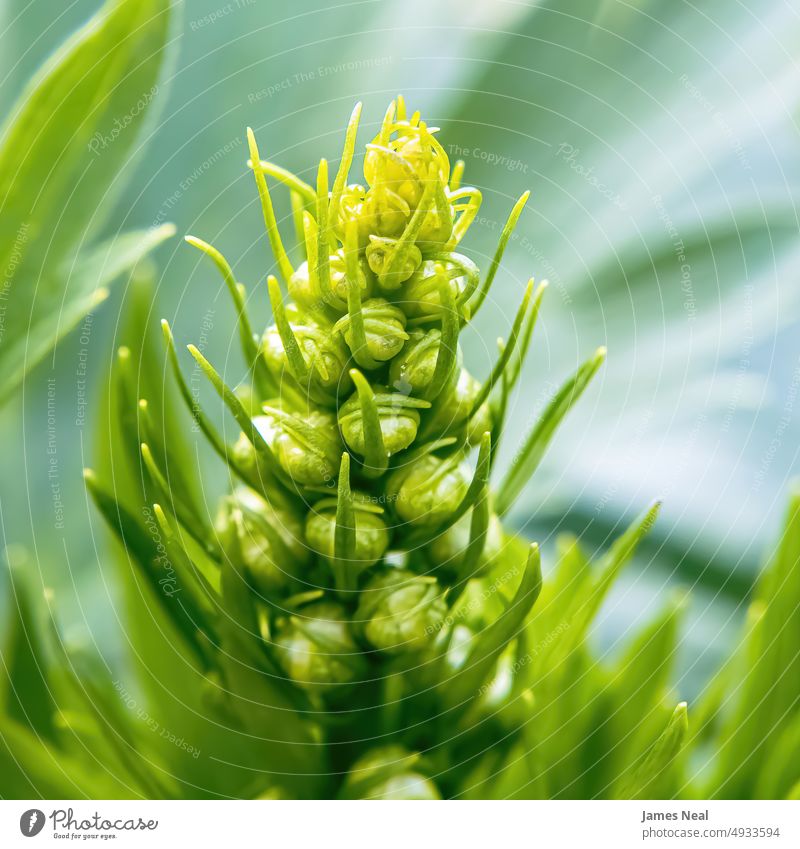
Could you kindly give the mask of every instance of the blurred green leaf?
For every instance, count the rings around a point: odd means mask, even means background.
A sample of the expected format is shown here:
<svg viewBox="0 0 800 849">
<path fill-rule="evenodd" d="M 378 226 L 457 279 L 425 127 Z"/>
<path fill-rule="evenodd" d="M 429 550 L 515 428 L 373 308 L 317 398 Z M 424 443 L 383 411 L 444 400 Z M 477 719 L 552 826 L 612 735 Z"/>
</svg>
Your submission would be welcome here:
<svg viewBox="0 0 800 849">
<path fill-rule="evenodd" d="M 0 134 L 0 266 L 3 270 L 3 320 L 0 338 L 0 401 L 6 398 L 29 370 L 105 295 L 104 287 L 171 232 L 165 229 L 123 236 L 98 249 L 87 247 L 107 216 L 128 175 L 140 133 L 158 91 L 173 11 L 171 0 L 114 0 L 45 63 L 25 88 Z"/>
<path fill-rule="evenodd" d="M 37 735 L 52 739 L 54 733 L 53 718 L 55 707 L 52 694 L 46 678 L 46 663 L 44 647 L 34 605 L 31 597 L 32 561 L 17 550 L 6 550 L 8 567 L 7 582 L 11 609 L 0 655 L 2 666 L 0 670 L 0 710 Z"/>
<path fill-rule="evenodd" d="M 800 765 L 796 764 L 790 775 L 783 772 L 783 786 L 775 787 L 776 773 L 765 772 L 778 745 L 794 733 L 786 730 L 796 723 L 800 704 L 800 653 L 797 648 L 800 631 L 800 492 L 795 491 L 790 500 L 786 524 L 780 544 L 771 562 L 760 577 L 752 604 L 757 613 L 757 626 L 749 629 L 746 645 L 747 668 L 739 676 L 729 675 L 726 680 L 727 718 L 720 731 L 717 772 L 712 783 L 716 793 L 737 798 L 760 798 L 765 786 L 771 786 L 778 796 L 784 794 L 800 775 Z"/>
<path fill-rule="evenodd" d="M 636 770 L 630 782 L 621 792 L 619 798 L 629 799 L 638 798 L 659 798 L 660 796 L 654 788 L 665 772 L 675 760 L 687 736 L 688 730 L 687 704 L 683 701 L 675 709 L 666 727 L 646 756 L 643 762 Z"/>
</svg>

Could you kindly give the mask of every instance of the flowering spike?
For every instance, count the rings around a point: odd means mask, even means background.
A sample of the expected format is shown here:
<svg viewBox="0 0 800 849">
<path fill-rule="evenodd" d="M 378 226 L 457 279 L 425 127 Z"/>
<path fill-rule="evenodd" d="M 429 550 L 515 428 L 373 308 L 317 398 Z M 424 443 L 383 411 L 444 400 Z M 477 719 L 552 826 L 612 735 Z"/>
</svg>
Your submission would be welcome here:
<svg viewBox="0 0 800 849">
<path fill-rule="evenodd" d="M 247 127 L 247 135 L 253 172 L 255 177 L 261 203 L 264 220 L 271 247 L 280 272 L 287 283 L 293 272 L 293 268 L 283 245 L 277 223 L 267 183 L 261 166 L 261 162 L 253 130 Z"/>
<path fill-rule="evenodd" d="M 253 736 L 268 724 L 287 734 L 275 743 L 275 759 L 258 763 L 291 794 L 436 796 L 439 793 L 418 750 L 430 742 L 428 731 L 415 731 L 423 714 L 455 722 L 457 750 L 442 750 L 442 758 L 456 757 L 464 744 L 470 751 L 483 742 L 472 735 L 488 716 L 501 748 L 488 768 L 508 763 L 519 744 L 526 699 L 516 697 L 530 692 L 526 619 L 542 582 L 536 546 L 527 553 L 499 521 L 534 469 L 556 426 L 599 365 L 587 362 L 549 407 L 495 495 L 489 483 L 509 405 L 533 333 L 544 289 L 531 282 L 485 384 L 463 369 L 459 333 L 485 301 L 527 196 L 516 203 L 501 234 L 500 243 L 485 274 L 461 251 L 483 198 L 476 188 L 463 185 L 464 161 L 453 166 L 437 132 L 398 95 L 364 151 L 363 180 L 352 175 L 361 106 L 351 112 L 335 175 L 323 158 L 312 186 L 274 163 L 262 161 L 249 129 L 250 164 L 256 181 L 277 275 L 267 275 L 273 321 L 254 336 L 246 310 L 248 300 L 228 261 L 199 238 L 186 240 L 214 262 L 234 303 L 243 352 L 255 378 L 234 389 L 191 345 L 194 359 L 242 431 L 231 447 L 220 437 L 182 375 L 169 324 L 162 322 L 165 344 L 181 397 L 201 431 L 239 480 L 221 500 L 213 531 L 182 480 L 181 456 L 149 419 L 146 401 L 135 414 L 120 417 L 125 445 L 139 446 L 146 474 L 143 506 L 151 509 L 176 575 L 187 592 L 163 606 L 212 682 L 224 681 L 234 694 L 237 727 L 231 731 Z M 154 562 L 152 536 L 136 513 L 126 512 L 90 476 L 86 481 L 103 514 L 129 544 L 152 586 L 163 568 Z M 288 191 L 298 243 L 295 270 L 283 247 L 267 181 L 273 179 Z M 125 348 L 116 363 L 116 408 L 135 411 L 135 375 Z M 329 753 L 336 740 L 355 739 L 367 721 L 376 734 L 407 742 L 378 747 L 366 743 L 358 758 L 345 747 L 330 761 Z M 635 544 L 639 530 L 615 547 L 593 591 L 600 598 Z M 505 591 L 488 600 L 481 580 L 523 578 L 511 604 Z M 334 762 L 342 778 L 309 785 Z M 569 641 L 588 624 L 592 611 L 569 631 Z M 229 700 L 211 718 L 222 728 Z M 495 678 L 510 689 L 499 697 Z"/>
</svg>

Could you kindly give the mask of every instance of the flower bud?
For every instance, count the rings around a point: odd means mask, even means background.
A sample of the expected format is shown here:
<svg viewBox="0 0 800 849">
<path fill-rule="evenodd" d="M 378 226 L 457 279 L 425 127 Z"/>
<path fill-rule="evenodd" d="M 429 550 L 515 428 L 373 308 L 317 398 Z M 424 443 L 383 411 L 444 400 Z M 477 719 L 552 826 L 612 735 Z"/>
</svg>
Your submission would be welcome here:
<svg viewBox="0 0 800 849">
<path fill-rule="evenodd" d="M 370 218 L 364 206 L 366 191 L 363 186 L 356 184 L 350 184 L 345 187 L 340 198 L 337 217 L 334 229 L 336 235 L 342 243 L 346 242 L 345 223 L 350 220 L 355 220 L 357 224 L 358 247 L 362 251 L 368 242 L 370 229 Z"/>
<path fill-rule="evenodd" d="M 426 549 L 431 561 L 435 565 L 457 574 L 463 562 L 464 554 L 469 544 L 472 515 L 471 509 L 449 529 L 435 538 Z M 461 577 L 473 577 L 486 573 L 500 562 L 504 544 L 504 534 L 500 520 L 495 513 L 491 513 L 482 553 L 474 575 Z"/>
<path fill-rule="evenodd" d="M 403 290 L 402 300 L 398 301 L 409 318 L 439 318 L 442 314 L 441 291 L 441 278 L 437 267 L 438 263 L 431 260 L 425 260 L 407 281 Z M 448 283 L 456 304 L 466 285 L 466 279 L 461 276 L 452 276 L 453 271 L 445 269 L 448 275 Z"/>
<path fill-rule="evenodd" d="M 381 559 L 389 544 L 389 530 L 381 515 L 382 509 L 372 503 L 369 496 L 353 492 L 353 508 L 355 520 L 355 550 L 348 553 L 348 557 L 362 569 L 368 568 Z M 325 498 L 315 504 L 308 514 L 305 523 L 305 538 L 309 547 L 330 563 L 335 555 L 335 539 L 337 498 Z"/>
<path fill-rule="evenodd" d="M 309 271 L 308 262 L 304 260 L 294 271 L 288 281 L 288 289 L 290 298 L 298 304 L 315 312 L 319 312 L 324 304 L 316 281 L 312 279 Z"/>
<path fill-rule="evenodd" d="M 361 308 L 367 345 L 365 353 L 374 361 L 384 362 L 393 358 L 399 353 L 409 336 L 405 331 L 406 317 L 401 310 L 382 298 L 372 298 L 363 303 Z M 354 345 L 351 317 L 347 314 L 335 324 L 334 329 L 343 333 L 345 340 L 353 353 L 358 353 Z"/>
<path fill-rule="evenodd" d="M 252 421 L 275 455 L 281 467 L 296 483 L 306 486 L 330 486 L 337 476 L 342 448 L 337 430 L 335 414 L 313 408 L 300 419 L 270 406 L 264 415 L 255 417 Z"/>
<path fill-rule="evenodd" d="M 379 387 L 374 394 L 384 446 L 389 456 L 406 448 L 413 443 L 416 436 L 420 420 L 419 410 L 427 408 L 430 404 L 396 392 L 390 392 Z M 339 409 L 338 419 L 343 438 L 350 449 L 361 456 L 365 456 L 366 448 L 362 410 L 358 393 L 354 393 Z"/>
<path fill-rule="evenodd" d="M 408 340 L 401 351 L 390 363 L 389 374 L 390 385 L 402 392 L 422 396 L 432 380 L 435 372 L 442 332 L 437 328 L 429 330 L 415 329 L 410 332 Z M 459 374 L 455 367 L 445 384 L 444 393 L 451 391 Z"/>
<path fill-rule="evenodd" d="M 400 155 L 393 154 L 392 149 L 376 145 L 369 146 L 364 165 L 364 174 L 371 188 L 369 193 L 380 197 L 384 195 L 394 195 L 405 204 L 409 211 L 415 209 L 421 200 L 424 189 L 422 181 L 427 176 L 427 163 L 422 162 L 419 154 L 413 164 Z"/>
<path fill-rule="evenodd" d="M 292 324 L 292 329 L 308 372 L 307 382 L 292 374 L 293 379 L 297 380 L 302 389 L 316 388 L 333 403 L 340 391 L 349 391 L 351 382 L 348 370 L 349 354 L 339 337 L 329 329 L 306 319 L 304 323 Z M 270 371 L 277 376 L 289 367 L 283 342 L 276 326 L 272 324 L 266 331 L 262 340 L 262 349 Z"/>
<path fill-rule="evenodd" d="M 331 292 L 328 302 L 339 312 L 345 312 L 348 308 L 348 291 L 349 283 L 346 273 L 346 261 L 344 248 L 340 248 L 330 256 L 330 268 Z M 370 271 L 369 265 L 364 257 L 359 257 L 358 261 L 361 273 L 361 292 L 362 298 L 368 298 L 372 292 L 374 278 Z"/>
<path fill-rule="evenodd" d="M 399 745 L 388 745 L 371 750 L 354 763 L 344 782 L 341 797 L 347 799 L 436 800 L 441 798 L 435 784 L 416 768 L 420 758 L 419 753 L 412 753 Z"/>
<path fill-rule="evenodd" d="M 288 510 L 278 508 L 248 487 L 240 486 L 226 499 L 217 521 L 217 531 L 224 540 L 229 533 L 236 534 L 241 557 L 257 589 L 268 596 L 284 589 L 298 578 L 309 563 L 310 553 L 305 543 L 302 520 Z M 240 518 L 237 522 L 233 515 L 238 513 Z"/>
<path fill-rule="evenodd" d="M 471 445 L 478 444 L 483 434 L 492 428 L 491 412 L 488 402 L 484 403 L 472 418 L 468 419 L 471 409 L 481 389 L 481 384 L 465 369 L 461 369 L 454 387 L 447 395 L 443 395 L 432 411 L 429 423 L 430 432 L 440 437 L 445 436 L 463 434 Z"/>
<path fill-rule="evenodd" d="M 413 525 L 431 527 L 443 521 L 457 509 L 469 489 L 470 476 L 468 468 L 456 458 L 442 458 L 429 454 L 395 470 L 386 481 L 386 497 L 393 502 L 395 511 L 399 518 Z"/>
<path fill-rule="evenodd" d="M 282 668 L 289 678 L 306 691 L 319 695 L 327 694 L 360 680 L 365 674 L 365 660 L 350 630 L 347 611 L 336 602 L 322 601 L 304 607 L 299 613 L 279 621 L 276 625 L 273 650 Z"/>
<path fill-rule="evenodd" d="M 385 185 L 371 189 L 367 193 L 361 214 L 368 220 L 368 231 L 371 236 L 397 238 L 402 234 L 412 214 L 412 210 L 407 201 L 397 193 Z"/>
<path fill-rule="evenodd" d="M 373 577 L 361 591 L 359 606 L 354 617 L 366 640 L 373 648 L 390 653 L 416 651 L 424 648 L 447 614 L 448 608 L 439 585 L 435 578 L 417 575 L 410 571 L 399 569 L 389 569 Z"/>
<path fill-rule="evenodd" d="M 317 277 L 309 272 L 308 262 L 303 262 L 290 277 L 288 285 L 290 297 L 303 307 L 316 313 L 325 312 L 325 307 L 330 308 L 335 312 L 341 313 L 347 310 L 348 281 L 346 274 L 346 263 L 343 247 L 329 256 L 330 291 L 321 291 Z M 364 285 L 361 296 L 369 297 L 373 287 L 373 276 L 370 272 L 370 267 L 365 257 L 359 257 Z"/>
<path fill-rule="evenodd" d="M 390 273 L 387 266 L 394 256 L 397 243 L 396 239 L 387 238 L 370 235 L 370 242 L 366 249 L 366 256 L 369 267 L 379 279 L 381 288 L 388 291 L 394 290 L 411 277 L 423 261 L 420 250 L 414 245 L 407 245 L 404 251 L 402 261 L 397 260 Z"/>
</svg>

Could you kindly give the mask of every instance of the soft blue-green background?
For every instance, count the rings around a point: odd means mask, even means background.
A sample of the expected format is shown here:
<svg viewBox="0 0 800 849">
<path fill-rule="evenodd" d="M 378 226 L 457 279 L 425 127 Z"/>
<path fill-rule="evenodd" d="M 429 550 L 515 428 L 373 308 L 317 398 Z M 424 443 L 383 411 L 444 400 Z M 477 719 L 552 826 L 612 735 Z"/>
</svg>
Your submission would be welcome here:
<svg viewBox="0 0 800 849">
<path fill-rule="evenodd" d="M 755 569 L 778 531 L 787 480 L 799 470 L 797 397 L 800 381 L 797 185 L 800 174 L 798 126 L 800 11 L 789 3 L 673 2 L 384 2 L 347 3 L 187 0 L 172 77 L 159 97 L 161 114 L 115 214 L 106 223 L 107 232 L 169 220 L 214 243 L 230 257 L 263 319 L 269 256 L 243 144 L 244 126 L 253 125 L 265 155 L 309 178 L 320 156 L 337 159 L 344 125 L 356 99 L 365 103 L 360 141 L 368 141 L 389 99 L 401 91 L 441 132 L 446 149 L 467 161 L 467 180 L 482 190 L 485 204 L 464 246 L 485 264 L 512 201 L 528 186 L 533 194 L 494 290 L 467 343 L 467 362 L 478 375 L 487 373 L 497 335 L 505 332 L 529 275 L 552 283 L 520 391 L 514 403 L 502 460 L 509 463 L 527 426 L 563 377 L 600 343 L 609 346 L 609 362 L 559 436 L 512 515 L 513 523 L 550 544 L 557 530 L 572 529 L 592 548 L 605 546 L 621 524 L 659 494 L 666 504 L 648 549 L 608 604 L 599 636 L 608 647 L 657 607 L 672 583 L 692 587 L 694 602 L 684 644 L 688 689 L 694 688 L 727 645 Z M 97 436 L 97 414 L 122 305 L 122 286 L 94 317 L 88 345 L 75 333 L 31 376 L 17 400 L 0 411 L 2 542 L 30 548 L 73 636 L 118 646 L 113 564 L 105 528 L 87 504 L 80 468 L 90 464 Z M 209 324 L 207 353 L 235 381 L 240 364 L 231 358 L 232 315 L 210 268 L 176 238 L 159 253 L 159 302 L 153 317 L 169 316 L 181 341 L 195 340 Z M 0 106 L 7 111 L 35 66 L 97 7 L 95 2 L 0 1 Z M 57 529 L 48 471 L 47 388 L 56 377 L 55 435 L 65 523 Z M 86 348 L 90 386 L 87 423 L 76 425 L 76 366 Z M 225 480 L 209 465 L 210 492 Z"/>
</svg>

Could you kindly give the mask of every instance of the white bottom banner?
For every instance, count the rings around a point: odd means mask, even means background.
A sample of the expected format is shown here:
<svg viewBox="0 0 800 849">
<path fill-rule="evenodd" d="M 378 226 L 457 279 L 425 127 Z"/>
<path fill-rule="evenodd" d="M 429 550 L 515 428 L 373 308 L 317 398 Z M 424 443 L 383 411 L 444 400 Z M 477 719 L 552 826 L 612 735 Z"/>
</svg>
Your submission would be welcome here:
<svg viewBox="0 0 800 849">
<path fill-rule="evenodd" d="M 532 801 L 528 802 L 372 802 L 200 801 L 39 801 L 0 801 L 0 847 L 89 841 L 147 847 L 219 847 L 237 849 L 252 847 L 317 847 L 321 849 L 425 849 L 455 845 L 460 849 L 494 849 L 498 846 L 529 847 L 631 847 L 635 846 L 734 847 L 800 847 L 800 802 L 747 801 L 673 802 Z"/>
</svg>

